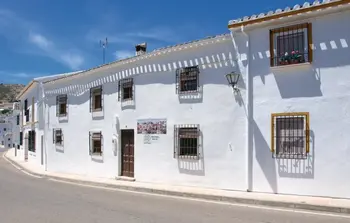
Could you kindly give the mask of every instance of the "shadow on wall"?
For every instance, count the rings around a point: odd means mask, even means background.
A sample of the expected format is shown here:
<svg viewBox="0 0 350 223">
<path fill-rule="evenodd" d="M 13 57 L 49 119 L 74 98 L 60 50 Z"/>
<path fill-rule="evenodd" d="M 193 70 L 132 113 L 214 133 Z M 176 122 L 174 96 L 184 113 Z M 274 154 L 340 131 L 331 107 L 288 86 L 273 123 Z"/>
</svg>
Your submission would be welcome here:
<svg viewBox="0 0 350 223">
<path fill-rule="evenodd" d="M 224 75 L 232 70 L 237 68 L 233 62 L 233 57 L 231 52 L 227 53 L 219 53 L 191 59 L 181 61 L 167 62 L 160 64 L 137 65 L 135 68 L 127 69 L 104 77 L 100 77 L 104 74 L 99 74 L 100 78 L 86 84 L 72 84 L 72 85 L 46 91 L 47 96 L 53 96 L 61 94 L 68 94 L 71 98 L 71 96 L 75 97 L 74 100 L 70 100 L 70 104 L 81 104 L 89 100 L 89 94 L 90 88 L 105 85 L 103 93 L 108 95 L 116 93 L 118 89 L 118 81 L 127 78 L 138 77 L 135 81 L 135 85 L 145 85 L 150 83 L 154 84 L 158 83 L 166 85 L 175 85 L 175 73 L 176 69 L 184 67 L 198 65 L 200 69 L 208 73 L 207 75 L 214 74 L 205 83 L 201 82 L 202 86 L 207 83 L 214 84 L 226 84 Z M 203 98 L 201 93 L 200 97 L 195 98 L 191 97 L 190 100 L 185 100 L 186 98 L 179 97 L 180 103 L 187 103 L 202 102 Z M 218 77 L 213 70 L 217 70 L 218 69 L 223 69 L 222 78 Z M 152 74 L 152 81 L 147 80 L 149 79 L 148 74 Z M 107 85 L 114 85 L 111 87 L 107 87 Z M 173 74 L 173 78 L 168 76 Z"/>
<path fill-rule="evenodd" d="M 273 71 L 274 76 L 281 96 L 284 99 L 300 97 L 318 97 L 322 96 L 321 87 L 321 79 L 319 73 L 310 66 L 306 67 L 300 67 L 300 69 L 285 69 L 277 70 Z"/>
<path fill-rule="evenodd" d="M 198 159 L 184 159 L 177 157 L 178 161 L 178 168 L 180 173 L 183 174 L 193 175 L 200 176 L 205 176 L 205 163 L 204 159 L 205 155 L 204 156 L 204 151 L 203 144 L 204 146 L 203 139 L 203 134 L 200 130 L 200 142 L 199 153 L 200 155 Z"/>
<path fill-rule="evenodd" d="M 275 161 L 272 157 L 270 147 L 266 141 L 260 129 L 256 123 L 257 122 L 253 121 L 252 124 L 254 139 L 255 156 L 258 163 L 265 176 L 265 177 L 268 182 L 273 193 L 277 193 L 278 192 L 277 179 L 276 166 Z"/>
<path fill-rule="evenodd" d="M 306 159 L 278 159 L 278 169 L 279 175 L 280 177 L 289 178 L 300 178 L 313 179 L 315 174 L 315 169 L 314 165 L 315 161 L 315 136 L 313 131 L 311 129 L 310 134 L 310 150 L 311 150 Z"/>
</svg>

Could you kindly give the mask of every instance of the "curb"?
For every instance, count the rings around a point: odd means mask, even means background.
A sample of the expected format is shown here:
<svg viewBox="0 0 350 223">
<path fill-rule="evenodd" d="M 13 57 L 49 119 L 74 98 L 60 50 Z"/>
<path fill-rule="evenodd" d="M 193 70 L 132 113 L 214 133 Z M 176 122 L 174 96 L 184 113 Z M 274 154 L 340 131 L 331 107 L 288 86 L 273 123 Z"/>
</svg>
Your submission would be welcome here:
<svg viewBox="0 0 350 223">
<path fill-rule="evenodd" d="M 279 201 L 275 201 L 259 200 L 246 198 L 228 197 L 224 196 L 203 194 L 186 192 L 164 190 L 160 189 L 156 189 L 141 187 L 128 186 L 122 185 L 118 185 L 96 182 L 87 181 L 83 180 L 78 180 L 67 178 L 62 177 L 52 176 L 48 174 L 39 174 L 27 169 L 20 164 L 8 157 L 7 158 L 7 151 L 4 156 L 8 162 L 12 164 L 20 170 L 28 172 L 32 175 L 46 179 L 51 179 L 74 183 L 83 184 L 89 186 L 95 186 L 107 188 L 116 189 L 139 192 L 173 196 L 179 197 L 199 199 L 211 201 L 219 201 L 233 204 L 252 205 L 279 208 L 293 209 L 298 210 L 305 210 L 323 212 L 342 214 L 350 214 L 350 208 L 316 205 L 304 203 L 283 202 Z"/>
</svg>

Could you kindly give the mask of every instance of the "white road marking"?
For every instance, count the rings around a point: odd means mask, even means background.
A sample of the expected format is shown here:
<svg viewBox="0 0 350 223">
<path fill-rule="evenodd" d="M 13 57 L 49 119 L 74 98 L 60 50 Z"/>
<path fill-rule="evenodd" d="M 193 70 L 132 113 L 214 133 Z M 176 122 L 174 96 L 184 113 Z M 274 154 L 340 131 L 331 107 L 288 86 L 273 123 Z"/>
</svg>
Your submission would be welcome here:
<svg viewBox="0 0 350 223">
<path fill-rule="evenodd" d="M 227 205 L 241 207 L 259 209 L 274 211 L 288 212 L 313 215 L 320 216 L 321 216 L 350 219 L 350 215 L 335 214 L 309 211 L 298 210 L 294 209 L 288 209 L 278 208 L 263 206 L 254 205 L 242 204 L 232 203 L 221 201 L 214 201 L 196 198 L 183 197 L 170 195 L 166 195 L 153 193 L 134 191 L 122 189 L 115 188 L 111 188 L 100 186 L 90 185 L 78 183 L 71 182 L 63 180 L 54 179 L 52 178 L 48 178 L 48 180 L 56 182 L 91 188 L 107 190 L 112 191 L 116 191 L 130 193 L 147 195 L 154 196 L 169 198 L 184 200 L 188 200 L 198 202 L 202 202 L 221 205 Z"/>
<path fill-rule="evenodd" d="M 32 177 L 38 178 L 42 178 L 42 177 L 34 175 L 28 172 L 22 168 L 12 163 L 5 155 L 5 153 L 3 153 L 3 158 L 14 167 L 24 173 Z"/>
</svg>

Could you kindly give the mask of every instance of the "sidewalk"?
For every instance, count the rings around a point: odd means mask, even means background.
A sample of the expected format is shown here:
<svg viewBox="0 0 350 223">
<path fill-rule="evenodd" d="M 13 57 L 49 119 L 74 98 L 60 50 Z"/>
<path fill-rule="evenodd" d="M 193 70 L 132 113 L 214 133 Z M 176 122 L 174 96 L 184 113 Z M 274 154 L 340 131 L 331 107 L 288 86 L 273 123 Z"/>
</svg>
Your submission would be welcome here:
<svg viewBox="0 0 350 223">
<path fill-rule="evenodd" d="M 98 178 L 93 178 L 85 176 L 67 174 L 63 174 L 45 171 L 34 164 L 26 162 L 15 156 L 15 150 L 14 148 L 7 151 L 5 155 L 6 160 L 10 162 L 14 165 L 35 176 L 50 179 L 60 180 L 88 185 L 142 192 L 194 198 L 215 201 L 219 201 L 238 204 L 253 205 L 258 205 L 283 208 L 295 209 L 299 209 L 337 213 L 343 213 L 350 214 L 350 199 L 342 199 L 315 197 L 268 194 L 263 193 L 245 192 L 221 190 L 181 186 L 173 186 L 158 184 L 136 182 L 120 181 L 114 179 Z"/>
</svg>

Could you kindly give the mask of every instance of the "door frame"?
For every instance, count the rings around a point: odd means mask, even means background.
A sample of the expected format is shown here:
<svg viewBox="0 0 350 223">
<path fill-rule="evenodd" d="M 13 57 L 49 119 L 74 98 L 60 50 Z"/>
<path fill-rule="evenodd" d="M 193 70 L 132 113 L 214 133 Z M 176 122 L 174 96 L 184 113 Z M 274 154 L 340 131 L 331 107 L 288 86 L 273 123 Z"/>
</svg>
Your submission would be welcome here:
<svg viewBox="0 0 350 223">
<path fill-rule="evenodd" d="M 135 174 L 135 130 L 133 129 L 121 129 L 119 139 L 120 139 L 119 148 L 120 148 L 119 151 L 120 156 L 119 160 L 120 162 L 119 167 L 119 176 L 121 177 L 130 178 L 134 178 Z M 134 153 L 133 151 L 134 157 L 133 166 L 134 172 L 133 170 L 133 175 L 132 177 L 128 176 L 124 176 L 123 173 L 123 134 L 128 133 L 130 133 L 131 131 L 133 135 Z"/>
</svg>

